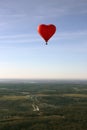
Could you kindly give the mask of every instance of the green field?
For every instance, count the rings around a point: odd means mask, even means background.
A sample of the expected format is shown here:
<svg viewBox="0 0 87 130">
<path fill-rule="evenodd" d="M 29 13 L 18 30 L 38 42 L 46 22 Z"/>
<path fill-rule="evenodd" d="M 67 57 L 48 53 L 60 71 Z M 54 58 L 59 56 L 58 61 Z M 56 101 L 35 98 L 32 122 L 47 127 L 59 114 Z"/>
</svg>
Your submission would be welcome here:
<svg viewBox="0 0 87 130">
<path fill-rule="evenodd" d="M 24 83 L 20 82 L 20 83 L 13 82 L 15 83 L 10 82 L 6 83 L 2 82 L 4 83 L 0 83 L 0 130 L 87 130 L 87 83 L 81 82 L 83 83 L 74 83 L 60 82 L 62 83 L 55 82 L 51 82 L 53 83 L 48 82 Z"/>
</svg>

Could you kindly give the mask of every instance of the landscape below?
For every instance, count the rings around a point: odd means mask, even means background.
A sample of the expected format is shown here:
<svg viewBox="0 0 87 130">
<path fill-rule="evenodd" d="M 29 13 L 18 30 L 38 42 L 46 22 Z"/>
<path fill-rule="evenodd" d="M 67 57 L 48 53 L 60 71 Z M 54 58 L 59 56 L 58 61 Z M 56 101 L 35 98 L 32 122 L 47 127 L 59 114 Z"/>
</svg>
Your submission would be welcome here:
<svg viewBox="0 0 87 130">
<path fill-rule="evenodd" d="M 6 82 L 1 82 L 0 80 L 0 130 L 87 130 L 87 82 L 83 81 L 83 82 L 78 81 L 60 82 L 54 81 L 56 82 L 44 81 L 45 82 L 40 81 L 36 82 L 37 81 L 27 82 Z"/>
</svg>

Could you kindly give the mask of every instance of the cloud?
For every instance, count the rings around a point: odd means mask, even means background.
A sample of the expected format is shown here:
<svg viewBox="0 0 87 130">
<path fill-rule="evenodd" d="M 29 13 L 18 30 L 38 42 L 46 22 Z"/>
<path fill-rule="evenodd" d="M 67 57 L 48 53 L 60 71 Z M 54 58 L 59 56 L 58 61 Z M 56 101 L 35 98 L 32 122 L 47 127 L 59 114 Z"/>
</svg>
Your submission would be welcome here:
<svg viewBox="0 0 87 130">
<path fill-rule="evenodd" d="M 32 42 L 39 41 L 40 38 L 39 38 L 37 34 L 36 35 L 34 34 L 17 34 L 19 35 L 15 34 L 17 35 L 8 35 L 4 36 L 6 35 L 0 36 L 0 42 L 3 43 L 3 42 L 6 43 L 21 43 Z"/>
<path fill-rule="evenodd" d="M 12 14 L 14 16 L 19 16 L 19 17 L 23 15 L 24 16 L 25 14 L 25 17 L 30 16 L 45 16 L 43 17 L 48 16 L 48 17 L 51 16 L 58 16 L 56 17 L 63 15 L 70 14 L 83 13 L 87 13 L 87 0 L 47 0 L 49 1 L 45 0 L 44 1 L 42 0 L 35 0 L 37 1 L 31 0 L 14 0 L 16 1 L 8 0 L 2 0 L 4 1 L 0 1 L 0 15 L 8 15 L 6 16 L 10 15 L 12 18 Z"/>
<path fill-rule="evenodd" d="M 17 33 L 20 29 L 22 31 L 27 30 L 27 26 L 29 28 L 32 26 L 30 25 L 34 26 L 38 24 L 40 22 L 48 22 L 53 20 L 58 21 L 56 20 L 60 17 L 64 18 L 64 16 L 72 15 L 87 14 L 87 0 L 43 0 L 24 0 L 2 0 L 4 1 L 0 1 L 0 32 L 2 33 L 10 31 L 12 31 L 16 30 Z"/>
<path fill-rule="evenodd" d="M 71 39 L 78 38 L 87 37 L 87 30 L 83 30 L 85 31 L 79 31 L 71 32 L 73 31 L 69 32 L 61 32 L 57 33 L 56 37 L 54 38 L 55 40 L 62 39 Z"/>
<path fill-rule="evenodd" d="M 37 34 L 34 33 L 32 34 L 22 34 L 8 35 L 4 35 L 0 36 L 0 43 L 26 43 L 40 41 L 43 39 L 38 35 L 40 34 L 35 33 Z M 61 40 L 68 39 L 73 39 L 77 38 L 76 39 L 81 38 L 85 37 L 83 38 L 87 37 L 87 30 L 83 30 L 85 31 L 79 31 L 75 32 L 77 31 L 73 32 L 59 32 L 55 34 L 52 38 L 54 40 L 58 40 L 61 39 L 59 40 L 63 39 Z"/>
</svg>

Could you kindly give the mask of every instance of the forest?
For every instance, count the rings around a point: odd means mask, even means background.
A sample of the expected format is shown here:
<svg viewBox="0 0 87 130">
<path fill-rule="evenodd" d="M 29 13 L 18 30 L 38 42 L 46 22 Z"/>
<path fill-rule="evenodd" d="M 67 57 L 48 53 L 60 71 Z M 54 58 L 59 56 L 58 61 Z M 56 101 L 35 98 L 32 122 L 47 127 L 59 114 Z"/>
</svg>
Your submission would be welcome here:
<svg viewBox="0 0 87 130">
<path fill-rule="evenodd" d="M 29 82 L 0 82 L 0 130 L 87 130 L 87 82 Z"/>
</svg>

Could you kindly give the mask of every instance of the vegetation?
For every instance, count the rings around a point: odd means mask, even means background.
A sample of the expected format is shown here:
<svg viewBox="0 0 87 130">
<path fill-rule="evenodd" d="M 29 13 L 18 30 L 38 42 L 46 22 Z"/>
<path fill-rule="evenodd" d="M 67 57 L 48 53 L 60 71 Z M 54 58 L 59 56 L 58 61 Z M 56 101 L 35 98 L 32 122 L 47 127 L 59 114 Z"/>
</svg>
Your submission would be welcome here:
<svg viewBox="0 0 87 130">
<path fill-rule="evenodd" d="M 58 82 L 52 83 L 43 82 L 33 83 L 12 83 L 8 82 L 10 83 L 0 83 L 0 130 L 87 130 L 87 84 L 83 82 L 84 83 L 56 83 Z"/>
</svg>

